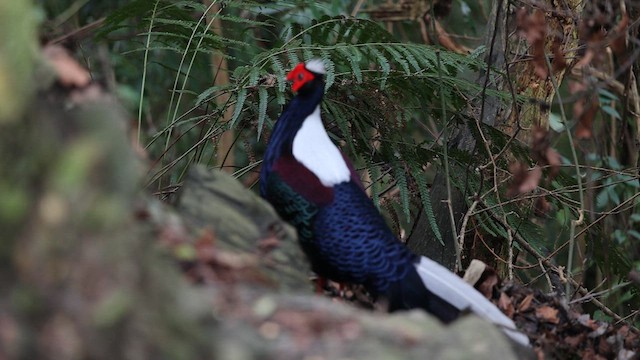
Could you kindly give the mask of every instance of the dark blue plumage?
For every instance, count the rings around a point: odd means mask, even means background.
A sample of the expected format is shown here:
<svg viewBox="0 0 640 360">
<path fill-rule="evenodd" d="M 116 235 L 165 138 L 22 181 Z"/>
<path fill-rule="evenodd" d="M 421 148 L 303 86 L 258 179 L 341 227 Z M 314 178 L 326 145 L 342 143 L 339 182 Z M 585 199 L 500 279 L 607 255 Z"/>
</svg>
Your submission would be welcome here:
<svg viewBox="0 0 640 360">
<path fill-rule="evenodd" d="M 293 80 L 293 90 L 299 92 L 291 101 L 275 124 L 262 164 L 260 192 L 274 207 L 281 216 L 297 228 L 301 246 L 310 260 L 313 271 L 319 275 L 336 281 L 361 284 L 373 295 L 387 298 L 390 311 L 404 309 L 423 308 L 446 322 L 454 320 L 462 310 L 469 308 L 480 315 L 510 329 L 514 328 L 513 322 L 498 310 L 495 306 L 469 285 L 440 265 L 426 258 L 415 255 L 397 240 L 365 192 L 351 164 L 330 140 L 322 124 L 319 106 L 324 93 L 323 68 L 316 63 L 299 64 L 288 76 L 288 80 Z M 525 337 L 516 341 L 529 342 Z M 522 334 L 508 334 L 515 338 Z M 315 73 L 311 69 L 322 70 Z"/>
</svg>

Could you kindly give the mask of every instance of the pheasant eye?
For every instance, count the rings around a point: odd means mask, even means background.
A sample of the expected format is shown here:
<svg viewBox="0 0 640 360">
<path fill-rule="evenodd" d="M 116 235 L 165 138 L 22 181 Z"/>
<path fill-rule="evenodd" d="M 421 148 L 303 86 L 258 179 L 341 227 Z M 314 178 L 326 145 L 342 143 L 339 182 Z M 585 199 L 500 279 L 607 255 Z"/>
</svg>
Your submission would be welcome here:
<svg viewBox="0 0 640 360">
<path fill-rule="evenodd" d="M 300 80 L 300 81 L 304 79 L 304 75 L 303 73 L 299 73 L 297 76 L 298 80 Z"/>
</svg>

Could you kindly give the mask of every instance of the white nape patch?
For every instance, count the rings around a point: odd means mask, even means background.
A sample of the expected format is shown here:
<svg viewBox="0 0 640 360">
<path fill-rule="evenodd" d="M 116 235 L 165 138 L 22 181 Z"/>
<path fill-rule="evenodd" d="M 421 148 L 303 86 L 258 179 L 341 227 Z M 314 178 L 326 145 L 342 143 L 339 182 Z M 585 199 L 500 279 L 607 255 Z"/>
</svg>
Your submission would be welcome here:
<svg viewBox="0 0 640 360">
<path fill-rule="evenodd" d="M 323 185 L 329 187 L 340 183 L 349 181 L 351 177 L 350 171 L 340 151 L 331 140 L 323 125 L 320 113 L 320 106 L 318 106 L 304 121 L 294 138 L 292 146 L 292 152 L 294 157 L 307 168 L 317 176 Z"/>
<path fill-rule="evenodd" d="M 308 60 L 305 64 L 306 69 L 315 73 L 320 74 L 326 74 L 326 72 L 323 61 L 320 59 L 310 59 L 312 60 Z"/>
</svg>

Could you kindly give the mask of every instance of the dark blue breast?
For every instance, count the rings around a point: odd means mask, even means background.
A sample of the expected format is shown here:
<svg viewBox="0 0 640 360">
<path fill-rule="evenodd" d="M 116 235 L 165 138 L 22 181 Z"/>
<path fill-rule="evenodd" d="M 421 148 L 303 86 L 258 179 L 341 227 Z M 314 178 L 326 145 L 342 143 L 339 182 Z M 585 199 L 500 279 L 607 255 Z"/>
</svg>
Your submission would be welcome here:
<svg viewBox="0 0 640 360">
<path fill-rule="evenodd" d="M 416 256 L 397 240 L 365 192 L 354 181 L 334 185 L 334 201 L 328 205 L 320 207 L 313 222 L 314 243 L 318 253 L 314 255 L 323 266 L 324 276 L 340 281 L 364 284 L 374 295 L 385 294 L 392 283 L 402 280 L 412 269 Z"/>
</svg>

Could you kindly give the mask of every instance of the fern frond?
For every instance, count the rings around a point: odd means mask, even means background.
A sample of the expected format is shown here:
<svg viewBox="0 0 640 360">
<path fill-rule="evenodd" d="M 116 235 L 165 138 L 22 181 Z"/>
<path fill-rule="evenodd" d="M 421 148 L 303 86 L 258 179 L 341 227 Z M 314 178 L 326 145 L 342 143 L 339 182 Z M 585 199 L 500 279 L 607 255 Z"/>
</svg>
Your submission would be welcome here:
<svg viewBox="0 0 640 360">
<path fill-rule="evenodd" d="M 372 47 L 370 50 L 374 58 L 373 58 L 382 71 L 382 77 L 380 81 L 380 89 L 383 90 L 385 89 L 387 80 L 391 70 L 391 67 L 389 62 L 379 49 Z"/>
<path fill-rule="evenodd" d="M 409 192 L 408 183 L 404 167 L 398 163 L 393 164 L 393 170 L 395 177 L 396 182 L 396 186 L 399 190 L 401 203 L 403 212 L 406 217 L 406 221 L 410 221 L 409 196 Z"/>
<path fill-rule="evenodd" d="M 230 126 L 232 127 L 235 125 L 243 110 L 245 101 L 247 97 L 247 88 L 242 87 L 238 92 L 236 96 L 236 99 L 234 112 L 232 117 L 230 121 Z"/>
<path fill-rule="evenodd" d="M 332 61 L 328 51 L 324 49 L 320 49 L 320 58 L 322 59 L 326 69 L 327 73 L 325 80 L 325 91 L 331 87 L 335 81 L 335 74 L 336 70 L 334 62 Z"/>
<path fill-rule="evenodd" d="M 258 126 L 257 124 L 258 130 L 257 139 L 259 140 L 261 135 L 265 119 L 267 115 L 267 110 L 268 94 L 266 88 L 263 86 L 259 86 L 258 89 L 259 104 L 258 113 Z"/>
<path fill-rule="evenodd" d="M 438 240 L 443 246 L 445 245 L 443 241 L 442 236 L 437 223 L 431 202 L 430 193 L 428 189 L 426 177 L 423 171 L 418 168 L 417 164 L 413 163 L 411 166 L 412 170 L 411 174 L 417 185 L 420 195 L 422 202 L 423 210 L 426 216 L 429 223 L 430 227 Z"/>
<path fill-rule="evenodd" d="M 379 197 L 380 193 L 379 180 L 381 176 L 380 171 L 380 167 L 375 165 L 369 161 L 365 160 L 371 181 L 372 181 L 370 186 L 372 199 L 373 202 L 378 209 L 380 209 L 380 199 Z"/>
</svg>

